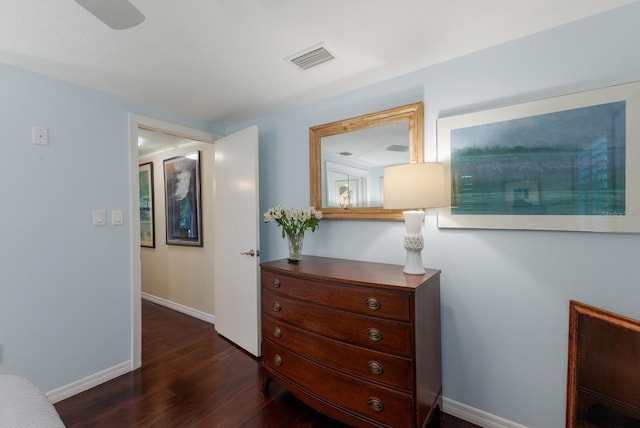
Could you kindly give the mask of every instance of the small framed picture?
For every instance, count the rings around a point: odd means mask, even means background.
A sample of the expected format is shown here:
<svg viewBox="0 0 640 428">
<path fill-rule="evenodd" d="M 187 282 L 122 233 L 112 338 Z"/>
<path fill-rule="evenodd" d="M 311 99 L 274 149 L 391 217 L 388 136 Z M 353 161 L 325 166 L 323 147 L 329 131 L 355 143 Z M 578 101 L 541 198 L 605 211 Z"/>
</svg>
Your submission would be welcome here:
<svg viewBox="0 0 640 428">
<path fill-rule="evenodd" d="M 141 246 L 155 248 L 155 229 L 154 206 L 153 170 L 153 163 L 150 162 L 139 165 L 139 197 L 140 211 L 139 215 L 140 221 L 140 238 Z"/>
</svg>

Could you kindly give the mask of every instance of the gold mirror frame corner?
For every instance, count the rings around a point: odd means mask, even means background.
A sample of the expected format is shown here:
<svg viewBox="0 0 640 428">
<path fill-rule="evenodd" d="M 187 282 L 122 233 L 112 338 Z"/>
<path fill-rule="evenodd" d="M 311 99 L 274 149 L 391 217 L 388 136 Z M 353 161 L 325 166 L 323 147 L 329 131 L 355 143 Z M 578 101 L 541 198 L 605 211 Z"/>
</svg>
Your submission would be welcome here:
<svg viewBox="0 0 640 428">
<path fill-rule="evenodd" d="M 402 210 L 392 210 L 379 207 L 359 207 L 337 208 L 322 207 L 321 148 L 321 139 L 324 137 L 407 121 L 409 130 L 409 156 L 408 163 L 423 162 L 424 144 L 424 102 L 417 102 L 376 112 L 316 126 L 309 128 L 309 162 L 310 184 L 310 205 L 320 209 L 325 219 L 366 220 L 386 220 L 403 221 Z"/>
</svg>

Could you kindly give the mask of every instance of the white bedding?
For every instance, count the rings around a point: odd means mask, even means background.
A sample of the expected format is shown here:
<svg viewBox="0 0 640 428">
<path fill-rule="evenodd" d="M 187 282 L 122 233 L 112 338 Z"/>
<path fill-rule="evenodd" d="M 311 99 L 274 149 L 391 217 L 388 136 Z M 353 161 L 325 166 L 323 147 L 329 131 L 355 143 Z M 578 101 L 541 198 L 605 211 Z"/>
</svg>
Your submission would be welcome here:
<svg viewBox="0 0 640 428">
<path fill-rule="evenodd" d="M 8 375 L 0 374 L 0 428 L 63 428 L 65 427 L 52 404 L 49 401 L 45 394 L 24 377 L 15 375 Z"/>
</svg>

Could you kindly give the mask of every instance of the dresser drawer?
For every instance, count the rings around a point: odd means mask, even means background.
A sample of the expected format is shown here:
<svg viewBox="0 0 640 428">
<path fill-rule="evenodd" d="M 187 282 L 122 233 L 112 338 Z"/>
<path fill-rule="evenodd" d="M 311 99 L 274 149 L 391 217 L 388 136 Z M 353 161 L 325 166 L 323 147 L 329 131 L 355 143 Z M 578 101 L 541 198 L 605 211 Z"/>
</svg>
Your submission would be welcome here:
<svg viewBox="0 0 640 428">
<path fill-rule="evenodd" d="M 412 400 L 411 395 L 369 383 L 338 372 L 315 363 L 303 357 L 298 356 L 266 340 L 263 344 L 263 362 L 269 368 L 304 389 L 311 391 L 317 396 L 334 404 L 391 427 L 412 426 Z"/>
<path fill-rule="evenodd" d="M 293 352 L 334 368 L 362 378 L 366 380 L 410 391 L 412 384 L 412 364 L 410 359 L 391 355 L 351 345 L 306 331 L 269 316 L 264 316 L 262 326 L 262 336 L 264 340 L 268 340 Z"/>
<path fill-rule="evenodd" d="M 261 276 L 261 282 L 264 289 L 274 291 L 299 299 L 312 301 L 319 304 L 366 315 L 370 315 L 383 318 L 410 322 L 410 297 L 405 293 L 401 294 L 375 289 L 341 285 L 299 278 L 263 270 Z"/>
<path fill-rule="evenodd" d="M 263 289 L 262 302 L 262 313 L 309 331 L 360 346 L 382 352 L 389 352 L 399 356 L 411 357 L 411 329 L 409 324 L 395 321 L 360 315 L 332 309 L 283 296 Z"/>
</svg>

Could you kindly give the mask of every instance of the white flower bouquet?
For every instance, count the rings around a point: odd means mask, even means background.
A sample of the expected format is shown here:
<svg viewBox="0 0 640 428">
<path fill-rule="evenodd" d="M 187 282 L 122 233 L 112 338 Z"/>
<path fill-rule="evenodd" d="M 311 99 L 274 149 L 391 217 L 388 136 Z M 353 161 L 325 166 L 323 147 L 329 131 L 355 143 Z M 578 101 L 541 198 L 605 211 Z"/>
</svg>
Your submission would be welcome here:
<svg viewBox="0 0 640 428">
<path fill-rule="evenodd" d="M 282 227 L 282 237 L 302 235 L 309 228 L 312 232 L 316 230 L 322 217 L 322 212 L 312 207 L 305 209 L 294 208 L 290 209 L 278 205 L 277 207 L 268 209 L 264 214 L 264 223 L 273 222 Z"/>
</svg>

